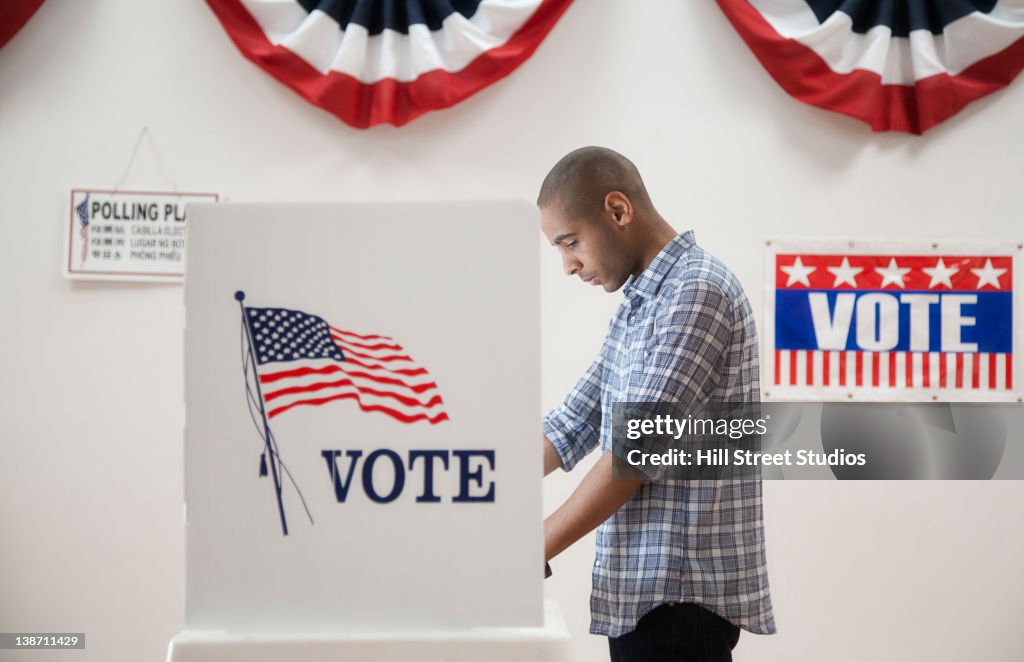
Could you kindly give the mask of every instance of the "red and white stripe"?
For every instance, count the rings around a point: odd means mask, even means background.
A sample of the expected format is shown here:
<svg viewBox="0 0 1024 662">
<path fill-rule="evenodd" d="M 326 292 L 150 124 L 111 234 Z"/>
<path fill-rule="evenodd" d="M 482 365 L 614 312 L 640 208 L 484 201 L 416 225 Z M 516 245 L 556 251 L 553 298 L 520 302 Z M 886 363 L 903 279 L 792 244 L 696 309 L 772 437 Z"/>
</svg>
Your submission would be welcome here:
<svg viewBox="0 0 1024 662">
<path fill-rule="evenodd" d="M 296 406 L 308 405 L 317 406 L 341 400 L 354 400 L 362 410 L 382 412 L 406 424 L 422 420 L 435 424 L 448 419 L 437 385 L 426 369 L 414 361 L 404 348 L 392 338 L 379 335 L 364 335 L 330 327 L 332 337 L 347 359 L 341 362 L 328 359 L 293 361 L 286 364 L 270 363 L 259 367 L 258 373 L 268 418 L 272 418 Z"/>
<path fill-rule="evenodd" d="M 400 126 L 432 110 L 450 107 L 512 72 L 532 54 L 570 4 L 571 0 L 484 0 L 469 19 L 456 12 L 444 19 L 441 30 L 431 31 L 426 25 L 409 25 L 407 34 L 388 29 L 372 36 L 364 26 L 353 23 L 343 26 L 323 11 L 308 12 L 295 0 L 206 0 L 242 54 L 309 101 L 359 129 L 385 122 Z"/>
<path fill-rule="evenodd" d="M 342 26 L 331 16 L 319 10 L 307 11 L 296 0 L 239 0 L 257 22 L 272 45 L 285 47 L 324 75 L 332 71 L 351 76 L 367 85 L 386 79 L 409 83 L 428 71 L 458 72 L 481 55 L 508 42 L 515 32 L 540 7 L 540 0 L 483 0 L 469 19 L 456 12 L 445 18 L 439 34 L 435 34 L 424 24 L 409 25 L 407 34 L 388 29 L 372 36 L 364 26 L 354 23 Z"/>
<path fill-rule="evenodd" d="M 853 32 L 853 19 L 842 11 L 836 11 L 821 23 L 806 0 L 749 0 L 750 4 L 758 11 L 779 35 L 804 45 L 825 61 L 834 73 L 847 74 L 857 70 L 871 72 L 879 76 L 883 85 L 912 85 L 923 79 L 942 74 L 958 76 L 974 63 L 1003 51 L 1024 36 L 1024 4 L 1017 0 L 999 0 L 989 12 L 971 12 L 945 26 L 942 33 L 935 34 L 925 29 L 911 31 L 907 37 L 894 37 L 890 26 L 878 25 L 861 34 Z"/>
<path fill-rule="evenodd" d="M 921 133 L 952 116 L 973 101 L 1008 85 L 1024 66 L 1024 3 L 1019 0 L 998 0 L 989 12 L 974 11 L 946 25 L 941 34 L 935 35 L 928 30 L 914 30 L 906 37 L 894 37 L 889 26 L 879 25 L 862 34 L 854 33 L 850 16 L 838 9 L 821 23 L 805 0 L 717 0 L 725 14 L 769 74 L 792 96 L 804 102 L 861 119 L 877 131 L 891 130 Z"/>
<path fill-rule="evenodd" d="M 21 29 L 40 7 L 44 0 L 3 0 L 0 4 L 0 49 Z"/>
<path fill-rule="evenodd" d="M 834 387 L 851 389 L 866 388 L 885 388 L 1004 392 L 1013 390 L 1013 367 L 1012 354 L 1002 353 L 884 352 L 797 350 L 775 350 L 773 380 L 775 387 Z"/>
</svg>

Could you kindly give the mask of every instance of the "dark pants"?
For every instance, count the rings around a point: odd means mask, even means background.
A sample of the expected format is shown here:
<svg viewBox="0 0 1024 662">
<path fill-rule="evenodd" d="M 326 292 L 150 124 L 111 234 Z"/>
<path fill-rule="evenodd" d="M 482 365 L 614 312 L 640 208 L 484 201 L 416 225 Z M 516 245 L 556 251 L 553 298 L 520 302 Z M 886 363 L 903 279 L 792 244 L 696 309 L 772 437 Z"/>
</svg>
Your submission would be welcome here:
<svg viewBox="0 0 1024 662">
<path fill-rule="evenodd" d="M 608 638 L 611 662 L 656 662 L 660 661 L 697 662 L 732 662 L 731 652 L 739 639 L 739 628 L 722 618 L 695 604 L 689 603 L 667 603 L 655 608 L 641 619 L 633 631 L 616 638 Z"/>
</svg>

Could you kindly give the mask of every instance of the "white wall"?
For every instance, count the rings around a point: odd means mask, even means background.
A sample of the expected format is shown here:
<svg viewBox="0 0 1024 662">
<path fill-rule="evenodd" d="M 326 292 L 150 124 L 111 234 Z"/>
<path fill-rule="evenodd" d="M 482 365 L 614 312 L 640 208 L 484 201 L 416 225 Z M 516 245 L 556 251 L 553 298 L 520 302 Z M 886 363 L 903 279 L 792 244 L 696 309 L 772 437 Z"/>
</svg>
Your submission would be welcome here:
<svg viewBox="0 0 1024 662">
<path fill-rule="evenodd" d="M 143 124 L 152 128 L 167 168 L 183 190 L 218 190 L 235 201 L 532 198 L 547 169 L 566 151 L 586 143 L 613 146 L 636 160 L 662 213 L 735 268 L 759 312 L 762 241 L 778 235 L 1020 239 L 1024 88 L 1021 82 L 972 106 L 923 138 L 873 134 L 855 121 L 804 106 L 786 96 L 763 71 L 712 2 L 578 0 L 533 57 L 509 78 L 453 109 L 431 114 L 401 129 L 354 130 L 301 100 L 241 57 L 203 2 L 48 0 L 26 28 L 0 52 L 0 225 L 4 238 L 0 403 L 0 631 L 86 631 L 89 648 L 76 659 L 113 662 L 163 659 L 167 641 L 183 624 L 181 289 L 175 286 L 75 284 L 59 277 L 68 188 L 113 185 Z M 1024 485 L 1017 483 L 769 483 L 765 485 L 768 561 L 780 633 L 773 637 L 743 636 L 736 659 L 785 660 L 1022 659 L 1024 642 L 1016 631 L 1024 585 L 1018 550 L 1024 542 Z M 561 276 L 555 251 L 543 245 L 543 403 L 554 406 L 596 352 L 618 295 L 608 295 Z M 560 602 L 576 638 L 577 660 L 603 659 L 606 641 L 587 634 L 591 536 L 557 559 L 547 594 Z M 547 509 L 562 502 L 590 464 L 547 480 Z M 151 153 L 144 151 L 127 185 L 154 186 L 162 183 Z M 68 653 L 4 653 L 0 659 L 65 659 Z"/>
</svg>

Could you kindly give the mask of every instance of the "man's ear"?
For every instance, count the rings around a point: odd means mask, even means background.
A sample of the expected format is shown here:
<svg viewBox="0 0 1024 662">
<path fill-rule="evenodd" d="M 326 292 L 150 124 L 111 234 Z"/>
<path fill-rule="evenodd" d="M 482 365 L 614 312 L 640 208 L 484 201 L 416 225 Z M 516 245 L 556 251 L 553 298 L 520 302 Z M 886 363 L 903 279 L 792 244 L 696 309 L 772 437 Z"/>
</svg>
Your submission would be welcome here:
<svg viewBox="0 0 1024 662">
<path fill-rule="evenodd" d="M 619 191 L 611 191 L 605 197 L 604 204 L 605 212 L 617 225 L 622 226 L 628 225 L 632 221 L 634 209 L 630 201 L 626 195 Z"/>
</svg>

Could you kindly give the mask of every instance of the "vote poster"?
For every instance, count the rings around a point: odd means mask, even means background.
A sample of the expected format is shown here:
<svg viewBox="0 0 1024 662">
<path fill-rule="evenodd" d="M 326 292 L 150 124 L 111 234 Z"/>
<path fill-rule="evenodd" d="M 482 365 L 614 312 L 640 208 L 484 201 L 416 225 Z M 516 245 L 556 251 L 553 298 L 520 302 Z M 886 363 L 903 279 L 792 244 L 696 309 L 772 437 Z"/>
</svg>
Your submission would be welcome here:
<svg viewBox="0 0 1024 662">
<path fill-rule="evenodd" d="M 1018 401 L 1024 393 L 1020 364 L 1021 345 L 1019 245 L 1015 243 L 807 241 L 772 241 L 767 242 L 766 271 L 766 319 L 763 330 L 762 385 L 766 399 L 818 401 Z"/>
<path fill-rule="evenodd" d="M 115 191 L 76 189 L 71 192 L 68 224 L 65 234 L 64 276 L 70 279 L 175 282 L 182 281 L 186 256 L 186 205 L 190 202 L 216 202 L 220 197 L 215 193 Z"/>
<path fill-rule="evenodd" d="M 395 631 L 540 626 L 542 622 L 541 458 L 535 443 L 539 418 L 539 260 L 534 207 L 525 201 L 457 204 L 199 204 L 189 206 L 189 252 L 185 283 L 185 456 L 187 627 L 266 633 Z"/>
</svg>

